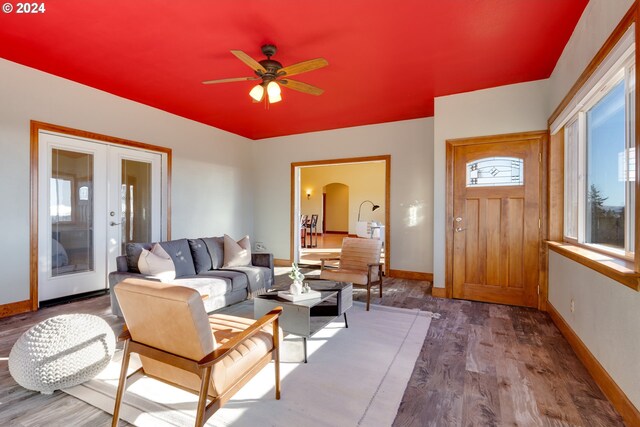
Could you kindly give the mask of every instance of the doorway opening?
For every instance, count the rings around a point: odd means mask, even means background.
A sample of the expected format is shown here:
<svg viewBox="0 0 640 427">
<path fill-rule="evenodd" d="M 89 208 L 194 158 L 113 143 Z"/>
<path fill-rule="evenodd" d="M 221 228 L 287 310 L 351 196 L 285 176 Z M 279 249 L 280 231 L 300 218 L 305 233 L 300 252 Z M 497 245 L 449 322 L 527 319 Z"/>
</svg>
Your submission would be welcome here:
<svg viewBox="0 0 640 427">
<path fill-rule="evenodd" d="M 369 157 L 292 163 L 291 260 L 305 265 L 319 266 L 322 258 L 334 258 L 340 255 L 343 237 L 352 237 L 373 238 L 383 240 L 383 259 L 385 271 L 388 275 L 390 247 L 389 209 L 390 191 L 389 181 L 390 175 L 390 156 Z"/>
</svg>

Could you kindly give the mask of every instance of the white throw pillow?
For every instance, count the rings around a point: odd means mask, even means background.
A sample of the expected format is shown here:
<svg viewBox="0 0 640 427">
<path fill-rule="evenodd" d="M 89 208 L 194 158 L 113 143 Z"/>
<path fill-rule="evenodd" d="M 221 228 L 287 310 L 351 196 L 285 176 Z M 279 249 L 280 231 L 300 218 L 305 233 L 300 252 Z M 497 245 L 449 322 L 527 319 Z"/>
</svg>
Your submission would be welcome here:
<svg viewBox="0 0 640 427">
<path fill-rule="evenodd" d="M 163 249 L 161 245 L 156 243 L 150 251 L 143 249 L 138 262 L 138 267 L 141 273 L 155 277 L 161 280 L 161 282 L 169 282 L 175 279 L 176 275 L 175 266 L 169 254 Z"/>
<path fill-rule="evenodd" d="M 251 246 L 249 236 L 246 236 L 237 242 L 232 238 L 225 234 L 224 237 L 224 263 L 223 268 L 231 268 L 241 266 L 251 266 Z"/>
</svg>

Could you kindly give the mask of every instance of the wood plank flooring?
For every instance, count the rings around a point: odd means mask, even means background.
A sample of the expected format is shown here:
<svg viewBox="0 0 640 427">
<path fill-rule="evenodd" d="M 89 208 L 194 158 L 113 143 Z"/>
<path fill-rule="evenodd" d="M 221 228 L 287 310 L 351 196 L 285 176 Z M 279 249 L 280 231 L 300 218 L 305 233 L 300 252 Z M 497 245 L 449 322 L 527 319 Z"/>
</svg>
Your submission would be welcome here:
<svg viewBox="0 0 640 427">
<path fill-rule="evenodd" d="M 416 308 L 441 314 L 440 319 L 433 319 L 400 406 L 393 426 L 623 426 L 621 418 L 603 395 L 548 316 L 537 310 L 465 301 L 432 298 L 430 284 L 425 282 L 386 278 L 383 298 L 372 292 L 372 303 L 405 308 Z M 52 316 L 65 313 L 91 313 L 103 317 L 118 334 L 123 323 L 110 313 L 108 295 L 45 309 L 0 320 L 0 426 L 110 426 L 110 415 L 59 391 L 47 396 L 25 390 L 16 384 L 8 373 L 7 361 L 11 347 L 21 334 L 34 324 Z M 277 268 L 277 287 L 284 288 L 289 280 L 286 276 L 288 268 Z M 354 300 L 364 301 L 367 293 L 362 289 L 354 289 Z"/>
</svg>

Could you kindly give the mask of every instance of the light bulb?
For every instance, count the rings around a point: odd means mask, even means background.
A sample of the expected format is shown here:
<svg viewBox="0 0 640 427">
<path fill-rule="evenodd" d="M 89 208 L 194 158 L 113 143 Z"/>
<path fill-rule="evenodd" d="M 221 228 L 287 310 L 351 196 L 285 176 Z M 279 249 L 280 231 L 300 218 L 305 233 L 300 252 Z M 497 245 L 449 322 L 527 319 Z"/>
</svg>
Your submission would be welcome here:
<svg viewBox="0 0 640 427">
<path fill-rule="evenodd" d="M 262 99 L 264 95 L 264 87 L 261 85 L 255 85 L 251 90 L 249 94 L 256 102 L 260 102 Z"/>
<path fill-rule="evenodd" d="M 274 103 L 278 102 L 282 100 L 281 93 L 281 89 L 280 87 L 275 81 L 271 81 L 267 86 L 267 90 L 269 101 L 270 103 Z"/>
</svg>

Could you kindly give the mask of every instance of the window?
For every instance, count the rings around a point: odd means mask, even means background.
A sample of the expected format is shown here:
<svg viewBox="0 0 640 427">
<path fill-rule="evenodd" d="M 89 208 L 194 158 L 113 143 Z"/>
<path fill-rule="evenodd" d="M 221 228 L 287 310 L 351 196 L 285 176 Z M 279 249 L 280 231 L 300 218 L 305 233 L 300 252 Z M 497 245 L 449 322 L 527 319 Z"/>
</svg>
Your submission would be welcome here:
<svg viewBox="0 0 640 427">
<path fill-rule="evenodd" d="M 589 98 L 584 100 L 580 109 L 569 121 L 565 128 L 564 236 L 566 240 L 594 246 L 620 255 L 630 256 L 634 253 L 635 159 L 635 140 L 634 135 L 635 117 L 635 65 L 631 56 L 597 85 Z"/>
<path fill-rule="evenodd" d="M 50 180 L 50 216 L 53 223 L 68 222 L 72 222 L 72 190 L 73 184 L 70 178 L 51 177 Z"/>
<path fill-rule="evenodd" d="M 523 178 L 523 159 L 508 157 L 491 157 L 477 160 L 466 164 L 467 174 L 466 187 L 503 186 L 524 185 Z"/>
</svg>

